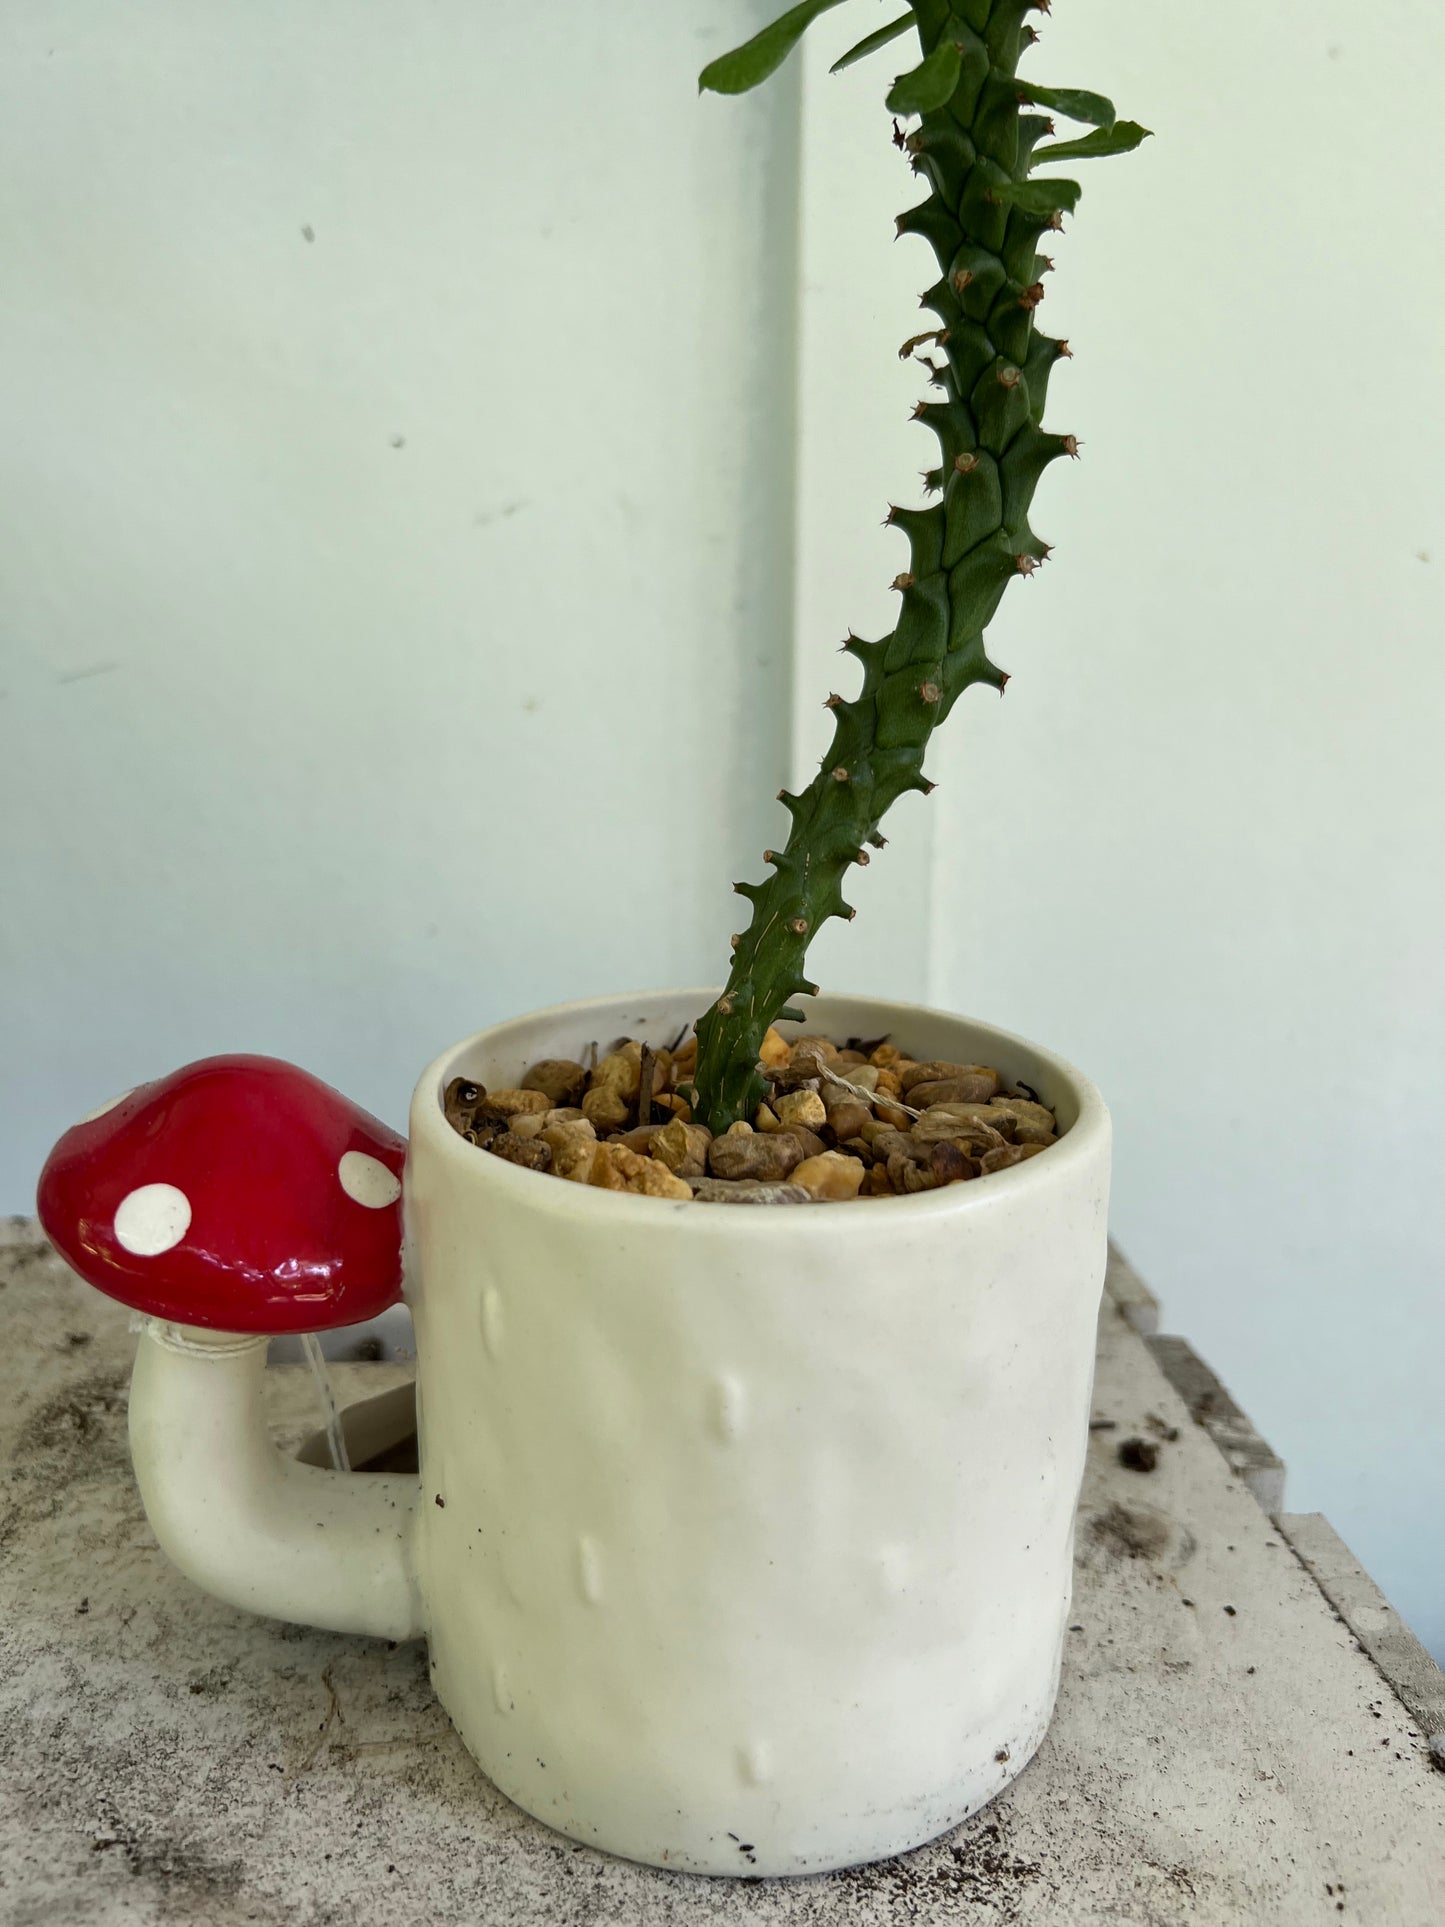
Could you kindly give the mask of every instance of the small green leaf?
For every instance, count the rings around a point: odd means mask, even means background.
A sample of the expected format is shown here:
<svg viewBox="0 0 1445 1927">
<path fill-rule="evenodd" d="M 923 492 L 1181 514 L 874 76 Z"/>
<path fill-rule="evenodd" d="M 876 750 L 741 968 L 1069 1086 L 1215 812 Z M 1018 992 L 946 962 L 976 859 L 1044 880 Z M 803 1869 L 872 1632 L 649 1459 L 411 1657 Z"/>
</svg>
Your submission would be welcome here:
<svg viewBox="0 0 1445 1927">
<path fill-rule="evenodd" d="M 1046 216 L 1055 211 L 1073 212 L 1082 191 L 1078 183 L 1067 179 L 1052 178 L 1000 183 L 991 187 L 988 192 L 994 200 L 1010 204 L 1029 214 Z"/>
<path fill-rule="evenodd" d="M 830 67 L 830 72 L 835 74 L 860 61 L 910 30 L 915 24 L 915 16 L 910 12 L 870 34 L 858 42 Z"/>
<path fill-rule="evenodd" d="M 699 76 L 699 89 L 734 95 L 749 91 L 770 76 L 783 62 L 815 19 L 842 0 L 803 0 L 742 45 L 710 63 Z"/>
<path fill-rule="evenodd" d="M 896 114 L 924 114 L 943 106 L 957 89 L 961 73 L 962 49 L 957 41 L 944 40 L 917 67 L 897 79 L 886 98 L 886 108 Z"/>
<path fill-rule="evenodd" d="M 1117 121 L 1109 128 L 1098 128 L 1086 136 L 1073 140 L 1051 144 L 1034 151 L 1029 165 L 1035 166 L 1049 162 L 1070 162 L 1080 159 L 1106 157 L 1131 151 L 1151 136 L 1151 131 L 1132 121 Z"/>
<path fill-rule="evenodd" d="M 1116 111 L 1112 103 L 1101 95 L 1080 89 L 1043 87 L 1021 79 L 1016 82 L 1018 95 L 1022 100 L 1096 127 L 1111 127 L 1116 119 Z"/>
</svg>

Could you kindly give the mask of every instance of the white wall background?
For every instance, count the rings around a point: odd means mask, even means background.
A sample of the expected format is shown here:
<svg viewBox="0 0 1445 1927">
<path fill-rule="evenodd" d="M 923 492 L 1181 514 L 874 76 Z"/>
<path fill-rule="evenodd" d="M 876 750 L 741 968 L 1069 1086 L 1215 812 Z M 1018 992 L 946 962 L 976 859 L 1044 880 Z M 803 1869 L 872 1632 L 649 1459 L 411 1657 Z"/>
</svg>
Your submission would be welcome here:
<svg viewBox="0 0 1445 1927">
<path fill-rule="evenodd" d="M 888 240 L 911 188 L 878 103 L 895 58 L 829 80 L 827 60 L 891 11 L 861 0 L 820 24 L 806 59 L 799 253 L 793 76 L 745 103 L 694 102 L 696 66 L 776 9 L 769 0 L 526 6 L 344 7 L 35 0 L 0 23 L 0 412 L 7 1074 L 2 1203 L 23 1210 L 46 1143 L 87 1102 L 202 1051 L 240 1046 L 293 1054 L 397 1119 L 414 1069 L 440 1042 L 512 1009 L 609 986 L 714 975 L 731 917 L 724 886 L 780 828 L 767 798 L 821 749 L 842 634 L 888 627 L 900 545 L 878 525 L 931 455 L 905 417 L 921 389 L 895 356 L 928 273 L 923 243 Z M 1445 1654 L 1445 1262 L 1437 1173 L 1445 1136 L 1445 834 L 1438 742 L 1445 683 L 1445 415 L 1434 93 L 1445 66 L 1445 20 L 1427 0 L 1194 7 L 1059 3 L 1032 66 L 1040 77 L 1104 88 L 1158 136 L 1131 159 L 1091 166 L 1043 313 L 1077 350 L 1055 383 L 1050 419 L 1082 436 L 1084 462 L 1044 481 L 1036 518 L 1058 557 L 1008 598 L 992 651 L 1016 675 L 1005 701 L 972 692 L 931 757 L 939 793 L 898 806 L 889 851 L 856 879 L 859 923 L 827 932 L 814 955 L 826 981 L 950 1002 L 1039 1036 L 1090 1068 L 1117 1114 L 1116 1234 L 1291 1465 L 1291 1506 L 1325 1509 L 1429 1642 Z M 798 420 L 796 573 L 787 525 Z"/>
<path fill-rule="evenodd" d="M 32 0 L 0 16 L 0 584 L 5 984 L 4 1205 L 27 1205 L 39 1155 L 87 1091 L 123 1088 L 173 1062 L 231 1047 L 293 1055 L 399 1121 L 418 1066 L 446 1041 L 512 1011 L 610 985 L 704 980 L 724 970 L 733 912 L 725 885 L 762 846 L 788 733 L 796 205 L 796 80 L 721 112 L 698 108 L 694 76 L 709 52 L 764 20 L 770 0 L 613 0 L 601 7 L 201 0 Z"/>
</svg>

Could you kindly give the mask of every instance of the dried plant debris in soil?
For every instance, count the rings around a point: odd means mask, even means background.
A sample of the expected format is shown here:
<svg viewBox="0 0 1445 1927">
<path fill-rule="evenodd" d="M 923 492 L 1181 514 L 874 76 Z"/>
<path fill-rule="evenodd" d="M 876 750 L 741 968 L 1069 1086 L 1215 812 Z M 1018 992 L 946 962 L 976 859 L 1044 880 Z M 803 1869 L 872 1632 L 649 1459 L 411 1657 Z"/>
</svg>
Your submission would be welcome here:
<svg viewBox="0 0 1445 1927">
<path fill-rule="evenodd" d="M 601 1189 L 680 1200 L 749 1204 L 815 1203 L 909 1195 L 987 1176 L 1035 1156 L 1057 1140 L 1055 1115 L 1026 1087 L 1009 1087 L 992 1067 L 911 1058 L 891 1042 L 852 1040 L 843 1048 L 820 1036 L 803 1036 L 791 1044 L 771 1028 L 764 1039 L 759 1068 L 772 1090 L 752 1117 L 717 1137 L 694 1120 L 686 1094 L 696 1061 L 696 1036 L 669 1050 L 626 1038 L 590 1064 L 554 1058 L 532 1065 L 517 1088 L 492 1090 L 458 1077 L 446 1087 L 445 1114 L 458 1133 L 482 1150 L 533 1170 Z"/>
</svg>

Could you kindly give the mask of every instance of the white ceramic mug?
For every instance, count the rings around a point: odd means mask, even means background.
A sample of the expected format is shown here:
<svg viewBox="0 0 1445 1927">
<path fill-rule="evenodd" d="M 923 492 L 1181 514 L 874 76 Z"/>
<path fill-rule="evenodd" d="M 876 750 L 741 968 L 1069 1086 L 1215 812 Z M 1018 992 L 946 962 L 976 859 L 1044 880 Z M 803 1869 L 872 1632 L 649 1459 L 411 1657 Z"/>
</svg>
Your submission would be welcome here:
<svg viewBox="0 0 1445 1927">
<path fill-rule="evenodd" d="M 484 1031 L 435 1060 L 416 1088 L 405 1182 L 409 1296 L 416 1319 L 421 1480 L 330 1473 L 279 1458 L 262 1437 L 257 1396 L 263 1349 L 157 1327 L 142 1347 L 133 1399 L 133 1449 L 147 1507 L 162 1543 L 203 1586 L 253 1608 L 350 1630 L 429 1638 L 437 1693 L 482 1769 L 517 1804 L 574 1838 L 656 1866 L 713 1874 L 805 1874 L 898 1853 L 932 1838 L 984 1804 L 1020 1771 L 1044 1737 L 1055 1696 L 1070 1593 L 1072 1527 L 1086 1443 L 1096 1315 L 1105 1264 L 1110 1122 L 1095 1087 L 1051 1054 L 983 1024 L 885 1001 L 821 997 L 808 1027 L 834 1036 L 891 1034 L 917 1057 L 993 1064 L 1055 1107 L 1063 1136 L 1046 1154 L 990 1177 L 911 1197 L 833 1206 L 751 1208 L 649 1199 L 573 1186 L 477 1151 L 445 1123 L 441 1093 L 454 1076 L 509 1086 L 531 1062 L 632 1035 L 669 1040 L 710 1001 L 699 991 L 610 999 L 551 1010 Z"/>
</svg>

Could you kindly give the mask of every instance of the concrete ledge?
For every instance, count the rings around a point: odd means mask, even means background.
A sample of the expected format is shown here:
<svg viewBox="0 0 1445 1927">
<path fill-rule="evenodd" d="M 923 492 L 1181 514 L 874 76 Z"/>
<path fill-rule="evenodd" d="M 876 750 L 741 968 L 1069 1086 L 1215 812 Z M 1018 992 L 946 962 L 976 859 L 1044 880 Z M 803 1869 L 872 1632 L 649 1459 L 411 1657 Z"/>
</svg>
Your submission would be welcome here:
<svg viewBox="0 0 1445 1927">
<path fill-rule="evenodd" d="M 1284 1507 L 1285 1464 L 1257 1431 L 1217 1377 L 1183 1337 L 1156 1333 L 1144 1340 L 1164 1374 L 1189 1409 L 1190 1418 L 1207 1433 L 1236 1474 L 1265 1512 L 1273 1515 Z"/>
<path fill-rule="evenodd" d="M 1427 1736 L 1435 1765 L 1445 1772 L 1445 1676 L 1322 1514 L 1280 1514 L 1275 1524 L 1403 1706 Z"/>
<path fill-rule="evenodd" d="M 1112 1239 L 1109 1244 L 1105 1284 L 1105 1291 L 1133 1330 L 1142 1337 L 1158 1332 L 1160 1324 L 1160 1303 Z"/>
</svg>

